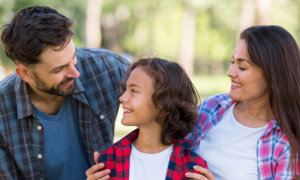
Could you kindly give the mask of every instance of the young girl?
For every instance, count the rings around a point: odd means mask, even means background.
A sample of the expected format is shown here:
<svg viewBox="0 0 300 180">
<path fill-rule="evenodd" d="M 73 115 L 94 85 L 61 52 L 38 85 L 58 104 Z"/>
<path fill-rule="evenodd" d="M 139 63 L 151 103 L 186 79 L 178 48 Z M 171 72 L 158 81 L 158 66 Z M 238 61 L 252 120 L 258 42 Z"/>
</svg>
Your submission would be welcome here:
<svg viewBox="0 0 300 180">
<path fill-rule="evenodd" d="M 124 112 L 121 123 L 127 126 L 137 126 L 138 128 L 108 149 L 100 154 L 99 161 L 104 163 L 106 168 L 111 170 L 110 179 L 145 180 L 149 179 L 154 180 L 166 179 L 179 180 L 186 179 L 185 173 L 193 171 L 193 166 L 196 165 L 207 168 L 206 162 L 198 155 L 190 150 L 191 143 L 187 140 L 183 139 L 192 129 L 195 125 L 197 117 L 196 107 L 198 102 L 198 97 L 193 85 L 185 72 L 178 64 L 157 58 L 151 59 L 142 59 L 132 64 L 127 73 L 126 90 L 120 98 Z"/>
</svg>

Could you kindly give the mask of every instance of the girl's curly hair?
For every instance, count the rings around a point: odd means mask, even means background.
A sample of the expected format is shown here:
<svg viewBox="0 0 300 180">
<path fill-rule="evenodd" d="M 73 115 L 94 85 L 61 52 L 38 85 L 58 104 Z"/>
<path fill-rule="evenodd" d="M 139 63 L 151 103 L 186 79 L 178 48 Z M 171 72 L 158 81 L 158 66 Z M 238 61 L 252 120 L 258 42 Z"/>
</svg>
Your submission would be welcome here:
<svg viewBox="0 0 300 180">
<path fill-rule="evenodd" d="M 199 96 L 194 86 L 186 73 L 177 63 L 158 58 L 148 58 L 144 59 L 141 59 L 135 62 L 128 68 L 127 73 L 127 79 L 132 71 L 137 67 L 141 67 L 149 76 L 153 78 L 153 82 L 154 92 L 152 98 L 154 105 L 157 109 L 158 113 L 155 120 L 158 123 L 162 126 L 162 130 L 161 139 L 162 143 L 166 145 L 173 143 L 173 139 L 183 138 L 194 128 L 198 114 L 196 109 L 199 101 Z"/>
</svg>

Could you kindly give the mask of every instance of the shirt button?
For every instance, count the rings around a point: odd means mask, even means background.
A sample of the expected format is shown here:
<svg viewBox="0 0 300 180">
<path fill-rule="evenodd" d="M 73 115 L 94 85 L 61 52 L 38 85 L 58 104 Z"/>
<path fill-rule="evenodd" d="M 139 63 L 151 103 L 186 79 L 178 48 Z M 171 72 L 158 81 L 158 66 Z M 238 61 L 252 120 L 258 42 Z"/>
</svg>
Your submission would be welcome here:
<svg viewBox="0 0 300 180">
<path fill-rule="evenodd" d="M 258 144 L 261 145 L 262 143 L 262 141 L 260 139 Z"/>
<path fill-rule="evenodd" d="M 104 115 L 100 115 L 100 119 L 104 119 L 105 116 Z"/>
<path fill-rule="evenodd" d="M 261 162 L 259 162 L 258 165 L 260 166 L 264 163 Z"/>
<path fill-rule="evenodd" d="M 42 158 L 42 154 L 38 154 L 38 156 L 37 156 L 40 160 Z"/>
<path fill-rule="evenodd" d="M 42 127 L 41 125 L 38 125 L 37 128 L 39 131 L 43 128 Z"/>
</svg>

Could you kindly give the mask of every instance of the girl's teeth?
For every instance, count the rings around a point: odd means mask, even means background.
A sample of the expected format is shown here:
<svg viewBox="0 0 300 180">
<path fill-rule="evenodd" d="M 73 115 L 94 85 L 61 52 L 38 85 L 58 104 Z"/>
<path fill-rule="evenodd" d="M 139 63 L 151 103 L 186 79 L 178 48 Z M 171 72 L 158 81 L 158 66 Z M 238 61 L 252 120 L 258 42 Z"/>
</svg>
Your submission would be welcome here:
<svg viewBox="0 0 300 180">
<path fill-rule="evenodd" d="M 239 84 L 231 82 L 233 83 L 230 83 L 234 86 L 241 86 Z"/>
</svg>

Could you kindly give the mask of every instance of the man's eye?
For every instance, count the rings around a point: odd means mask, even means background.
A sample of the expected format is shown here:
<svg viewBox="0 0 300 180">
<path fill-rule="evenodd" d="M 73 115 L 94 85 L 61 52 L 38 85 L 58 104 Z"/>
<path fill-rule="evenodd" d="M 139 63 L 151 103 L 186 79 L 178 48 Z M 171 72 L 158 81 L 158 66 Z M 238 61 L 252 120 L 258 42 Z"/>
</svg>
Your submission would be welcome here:
<svg viewBox="0 0 300 180">
<path fill-rule="evenodd" d="M 59 68 L 55 70 L 54 73 L 58 73 L 62 71 L 63 68 Z"/>
</svg>

